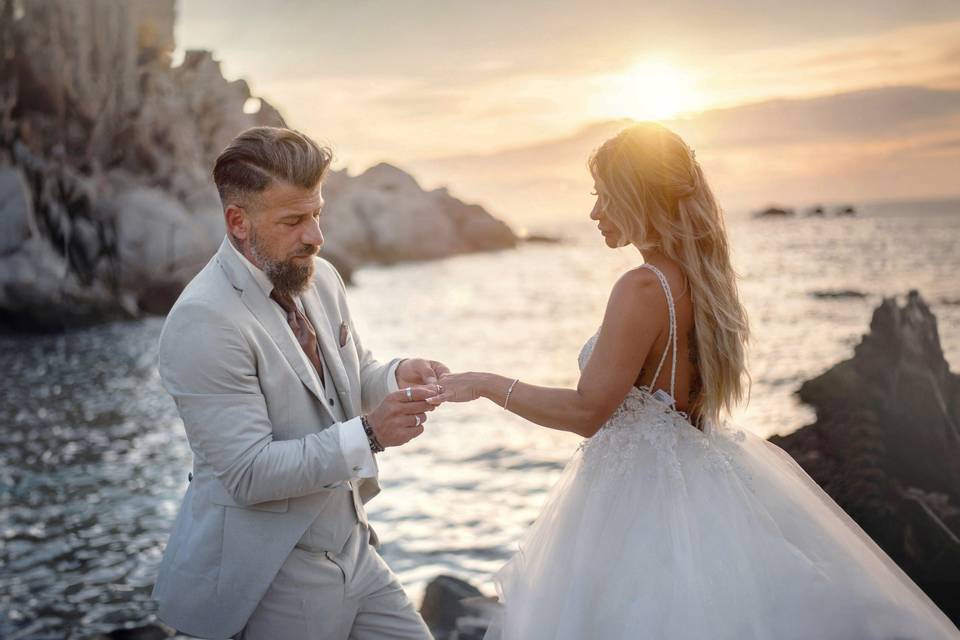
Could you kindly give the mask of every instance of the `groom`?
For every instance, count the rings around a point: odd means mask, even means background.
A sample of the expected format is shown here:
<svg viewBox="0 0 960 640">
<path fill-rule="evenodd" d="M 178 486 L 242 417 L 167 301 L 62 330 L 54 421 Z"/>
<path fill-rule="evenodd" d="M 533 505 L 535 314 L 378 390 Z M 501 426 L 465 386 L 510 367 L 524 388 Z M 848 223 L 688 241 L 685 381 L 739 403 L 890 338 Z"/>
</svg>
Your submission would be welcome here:
<svg viewBox="0 0 960 640">
<path fill-rule="evenodd" d="M 376 550 L 377 540 L 362 505 L 379 492 L 375 454 L 421 435 L 435 382 L 448 369 L 440 363 L 419 359 L 378 362 L 361 343 L 351 320 L 342 280 L 329 263 L 315 257 L 323 243 L 321 183 L 331 161 L 331 153 L 297 131 L 259 126 L 240 134 L 217 159 L 213 174 L 223 204 L 227 235 L 215 256 L 185 289 L 167 317 L 160 340 L 158 372 L 176 403 L 195 459 L 190 483 L 163 557 L 154 591 L 161 619 L 182 632 L 203 637 L 255 640 L 431 638 L 425 624 Z"/>
</svg>

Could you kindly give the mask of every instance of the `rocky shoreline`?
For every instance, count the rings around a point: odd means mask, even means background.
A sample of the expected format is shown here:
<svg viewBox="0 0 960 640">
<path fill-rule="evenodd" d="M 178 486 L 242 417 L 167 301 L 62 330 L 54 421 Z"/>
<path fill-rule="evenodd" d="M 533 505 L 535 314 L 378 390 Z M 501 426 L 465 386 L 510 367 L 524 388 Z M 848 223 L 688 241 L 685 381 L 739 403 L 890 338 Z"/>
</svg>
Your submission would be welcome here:
<svg viewBox="0 0 960 640">
<path fill-rule="evenodd" d="M 48 331 L 166 311 L 189 280 L 213 254 L 223 236 L 222 212 L 210 174 L 216 156 L 237 133 L 253 125 L 287 126 L 281 114 L 264 99 L 253 96 L 245 80 L 226 81 L 211 51 L 188 50 L 181 64 L 172 66 L 176 0 L 132 0 L 123 3 L 71 0 L 28 3 L 0 0 L 0 328 L 21 331 Z M 352 269 L 364 264 L 438 258 L 458 253 L 511 248 L 519 242 L 511 229 L 478 206 L 462 203 L 442 189 L 425 192 L 409 174 L 388 165 L 379 165 L 356 177 L 334 171 L 324 191 L 331 223 L 325 255 L 349 278 Z"/>
<path fill-rule="evenodd" d="M 960 624 L 960 376 L 950 371 L 940 343 L 936 319 L 917 291 L 910 291 L 902 307 L 893 299 L 885 299 L 873 314 L 869 332 L 856 347 L 853 356 L 803 384 L 797 393 L 802 401 L 816 408 L 817 421 L 786 436 L 773 436 L 770 441 L 788 451 L 807 472 L 936 603 L 954 622 Z"/>
</svg>

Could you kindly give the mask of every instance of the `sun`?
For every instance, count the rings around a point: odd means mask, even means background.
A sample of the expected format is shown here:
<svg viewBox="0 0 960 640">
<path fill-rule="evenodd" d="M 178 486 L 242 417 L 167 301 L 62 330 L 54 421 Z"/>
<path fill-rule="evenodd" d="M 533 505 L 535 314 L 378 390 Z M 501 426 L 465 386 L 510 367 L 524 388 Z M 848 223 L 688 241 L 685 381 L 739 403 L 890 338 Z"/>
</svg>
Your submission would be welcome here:
<svg viewBox="0 0 960 640">
<path fill-rule="evenodd" d="M 692 73 L 663 60 L 649 59 L 639 62 L 623 72 L 607 76 L 604 83 L 607 87 L 601 91 L 601 108 L 606 116 L 630 118 L 636 120 L 661 120 L 673 118 L 689 112 L 703 110 L 703 100 L 697 88 L 696 77 Z"/>
</svg>

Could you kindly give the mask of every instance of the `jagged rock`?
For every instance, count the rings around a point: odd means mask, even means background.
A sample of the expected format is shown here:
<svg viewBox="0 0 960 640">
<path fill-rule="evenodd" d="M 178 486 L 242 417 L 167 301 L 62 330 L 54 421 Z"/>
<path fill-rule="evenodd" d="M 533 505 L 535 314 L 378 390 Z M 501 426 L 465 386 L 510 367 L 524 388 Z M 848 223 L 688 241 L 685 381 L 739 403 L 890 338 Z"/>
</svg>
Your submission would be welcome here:
<svg viewBox="0 0 960 640">
<path fill-rule="evenodd" d="M 848 290 L 815 290 L 810 292 L 810 295 L 815 298 L 822 299 L 860 298 L 865 298 L 868 294 L 857 290 Z"/>
<path fill-rule="evenodd" d="M 936 319 L 917 291 L 911 291 L 902 307 L 893 299 L 885 299 L 874 312 L 869 332 L 855 349 L 853 358 L 804 383 L 798 392 L 801 399 L 815 408 L 818 421 L 787 436 L 774 436 L 770 440 L 790 453 L 813 477 L 955 622 L 960 622 L 960 376 L 950 372 L 939 341 Z"/>
<path fill-rule="evenodd" d="M 790 208 L 769 207 L 754 214 L 754 218 L 783 217 L 791 217 L 795 215 L 795 210 Z"/>
<path fill-rule="evenodd" d="M 560 237 L 546 234 L 534 233 L 523 235 L 521 239 L 524 243 L 533 244 L 560 244 L 565 241 Z"/>
</svg>

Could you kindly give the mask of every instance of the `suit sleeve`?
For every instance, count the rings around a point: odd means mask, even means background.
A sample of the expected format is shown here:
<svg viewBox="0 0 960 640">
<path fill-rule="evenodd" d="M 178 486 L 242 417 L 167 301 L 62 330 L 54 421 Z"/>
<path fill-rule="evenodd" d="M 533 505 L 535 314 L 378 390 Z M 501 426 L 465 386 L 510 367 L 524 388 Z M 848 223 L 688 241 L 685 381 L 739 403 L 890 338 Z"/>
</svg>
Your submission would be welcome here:
<svg viewBox="0 0 960 640">
<path fill-rule="evenodd" d="M 274 441 L 272 427 L 258 379 L 258 367 L 253 349 L 232 322 L 214 309 L 200 304 L 177 307 L 169 315 L 160 339 L 158 366 L 163 384 L 176 402 L 192 451 L 209 465 L 237 503 L 244 506 L 261 502 L 301 496 L 321 490 L 326 485 L 348 479 L 355 474 L 342 452 L 339 431 L 341 424 L 294 440 Z"/>
</svg>

